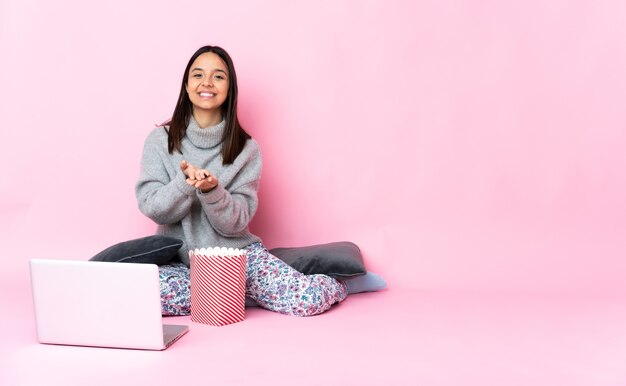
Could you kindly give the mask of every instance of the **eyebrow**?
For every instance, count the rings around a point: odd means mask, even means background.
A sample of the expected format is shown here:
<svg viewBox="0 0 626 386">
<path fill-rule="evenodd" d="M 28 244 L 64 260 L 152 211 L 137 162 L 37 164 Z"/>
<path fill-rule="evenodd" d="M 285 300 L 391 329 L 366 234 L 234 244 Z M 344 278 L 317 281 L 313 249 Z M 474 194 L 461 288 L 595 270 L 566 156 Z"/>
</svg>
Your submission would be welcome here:
<svg viewBox="0 0 626 386">
<path fill-rule="evenodd" d="M 194 68 L 189 72 L 198 71 L 204 71 L 204 69 L 200 68 Z M 213 71 L 218 71 L 223 73 L 227 75 L 227 72 L 221 69 L 216 69 Z"/>
</svg>

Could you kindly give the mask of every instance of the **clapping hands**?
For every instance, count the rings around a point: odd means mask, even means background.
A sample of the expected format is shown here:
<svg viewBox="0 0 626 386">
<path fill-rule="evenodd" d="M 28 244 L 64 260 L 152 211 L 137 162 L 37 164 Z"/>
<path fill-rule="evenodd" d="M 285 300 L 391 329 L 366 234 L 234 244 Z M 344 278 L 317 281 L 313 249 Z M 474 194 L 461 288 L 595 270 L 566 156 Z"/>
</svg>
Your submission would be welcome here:
<svg viewBox="0 0 626 386">
<path fill-rule="evenodd" d="M 187 161 L 183 160 L 180 165 L 180 167 L 183 172 L 187 177 L 186 182 L 191 185 L 205 193 L 211 190 L 218 185 L 218 181 L 216 177 L 212 175 L 208 170 L 198 168 L 188 163 Z"/>
</svg>

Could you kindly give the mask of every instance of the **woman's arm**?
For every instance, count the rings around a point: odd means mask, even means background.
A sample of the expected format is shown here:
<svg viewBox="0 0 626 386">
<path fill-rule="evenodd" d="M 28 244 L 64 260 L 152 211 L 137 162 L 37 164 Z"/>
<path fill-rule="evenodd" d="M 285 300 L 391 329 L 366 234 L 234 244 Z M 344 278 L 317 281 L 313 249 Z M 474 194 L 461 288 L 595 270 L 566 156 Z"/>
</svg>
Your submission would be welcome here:
<svg viewBox="0 0 626 386">
<path fill-rule="evenodd" d="M 154 144 L 154 137 L 150 136 L 146 142 L 142 156 L 140 176 L 135 188 L 136 195 L 140 211 L 158 224 L 170 224 L 180 221 L 190 210 L 193 201 L 194 187 L 186 183 L 186 176 L 178 166 L 168 165 L 168 159 L 163 159 L 159 147 Z M 170 173 L 175 173 L 174 178 L 170 178 Z M 168 166 L 171 170 L 168 174 Z"/>
<path fill-rule="evenodd" d="M 258 186 L 258 181 L 252 181 L 230 192 L 224 188 L 219 184 L 213 189 L 207 193 L 198 193 L 204 211 L 207 215 L 209 221 L 216 232 L 226 237 L 230 237 L 238 235 L 247 229 L 250 222 L 255 213 L 258 206 L 258 200 L 257 196 Z"/>
<path fill-rule="evenodd" d="M 208 220 L 216 232 L 226 237 L 236 236 L 247 230 L 248 226 L 258 207 L 258 189 L 262 166 L 261 156 L 258 147 L 254 146 L 253 150 L 249 155 L 246 163 L 238 173 L 236 178 L 232 180 L 227 190 L 221 182 L 206 193 L 198 192 L 198 197 Z"/>
</svg>

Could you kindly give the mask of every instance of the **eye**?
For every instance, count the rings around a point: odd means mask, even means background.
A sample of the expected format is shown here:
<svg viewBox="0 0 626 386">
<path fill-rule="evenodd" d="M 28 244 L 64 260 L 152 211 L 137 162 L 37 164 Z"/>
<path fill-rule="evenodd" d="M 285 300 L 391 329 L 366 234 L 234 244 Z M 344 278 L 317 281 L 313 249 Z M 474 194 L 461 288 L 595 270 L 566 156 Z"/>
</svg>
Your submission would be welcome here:
<svg viewBox="0 0 626 386">
<path fill-rule="evenodd" d="M 202 77 L 202 75 L 198 73 L 194 74 L 191 76 L 193 77 L 197 79 L 198 79 Z"/>
<path fill-rule="evenodd" d="M 224 80 L 225 78 L 226 77 L 220 74 L 216 74 L 215 76 L 214 74 L 214 79 L 220 80 Z"/>
</svg>

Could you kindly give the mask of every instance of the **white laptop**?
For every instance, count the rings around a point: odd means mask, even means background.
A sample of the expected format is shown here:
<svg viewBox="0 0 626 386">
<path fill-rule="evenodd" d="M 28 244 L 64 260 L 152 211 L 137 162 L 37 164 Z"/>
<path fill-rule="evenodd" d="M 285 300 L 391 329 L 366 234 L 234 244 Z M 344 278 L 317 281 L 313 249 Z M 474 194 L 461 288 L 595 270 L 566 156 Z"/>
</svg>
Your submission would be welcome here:
<svg viewBox="0 0 626 386">
<path fill-rule="evenodd" d="M 162 325 L 158 267 L 153 264 L 120 263 L 84 261 L 30 259 L 31 280 L 38 339 L 40 343 L 85 346 L 154 350 L 165 350 L 189 330 L 187 325 Z"/>
</svg>

